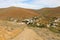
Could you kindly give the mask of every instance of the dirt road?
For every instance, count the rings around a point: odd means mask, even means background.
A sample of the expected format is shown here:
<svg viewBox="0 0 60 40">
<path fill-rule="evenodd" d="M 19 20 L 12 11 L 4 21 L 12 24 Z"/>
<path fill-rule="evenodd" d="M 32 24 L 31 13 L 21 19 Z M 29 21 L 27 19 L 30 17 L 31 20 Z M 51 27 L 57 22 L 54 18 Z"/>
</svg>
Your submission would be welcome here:
<svg viewBox="0 0 60 40">
<path fill-rule="evenodd" d="M 30 29 L 26 27 L 22 33 L 20 34 L 14 39 L 12 40 L 43 40 L 39 35 L 35 33 L 33 29 Z"/>
</svg>

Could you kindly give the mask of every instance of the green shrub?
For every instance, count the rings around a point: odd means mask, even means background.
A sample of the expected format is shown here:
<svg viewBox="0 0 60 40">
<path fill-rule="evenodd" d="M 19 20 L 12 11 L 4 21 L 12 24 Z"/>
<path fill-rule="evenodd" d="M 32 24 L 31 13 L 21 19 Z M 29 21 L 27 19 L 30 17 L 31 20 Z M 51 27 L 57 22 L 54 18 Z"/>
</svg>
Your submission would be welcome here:
<svg viewBox="0 0 60 40">
<path fill-rule="evenodd" d="M 40 23 L 39 27 L 38 25 L 35 26 L 41 28 L 45 27 L 45 25 Z"/>
<path fill-rule="evenodd" d="M 29 24 L 29 25 L 33 27 L 37 27 L 41 28 L 45 27 L 45 25 L 40 23 L 38 26 L 37 23 L 31 24 L 33 23 Z"/>
<path fill-rule="evenodd" d="M 57 28 L 52 27 L 48 28 L 53 32 L 58 33 L 60 33 L 60 30 L 55 29 Z"/>
</svg>

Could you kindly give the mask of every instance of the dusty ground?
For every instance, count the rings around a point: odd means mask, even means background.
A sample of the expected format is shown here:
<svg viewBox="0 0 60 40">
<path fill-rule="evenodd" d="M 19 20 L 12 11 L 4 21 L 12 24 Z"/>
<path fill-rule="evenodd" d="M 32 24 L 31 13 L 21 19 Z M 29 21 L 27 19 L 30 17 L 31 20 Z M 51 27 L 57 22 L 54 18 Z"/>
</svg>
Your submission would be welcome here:
<svg viewBox="0 0 60 40">
<path fill-rule="evenodd" d="M 31 28 L 29 27 L 25 24 L 23 23 L 22 25 L 21 23 L 19 24 L 15 22 L 3 21 L 0 20 L 0 40 L 60 40 L 60 34 L 51 32 L 51 31 L 45 28 Z"/>
<path fill-rule="evenodd" d="M 60 33 L 57 33 L 53 32 L 50 30 L 46 28 L 36 28 L 34 29 L 33 29 L 37 34 L 43 38 L 43 40 L 60 40 Z"/>
<path fill-rule="evenodd" d="M 28 28 L 26 24 L 22 24 L 18 25 L 20 24 L 16 24 L 13 22 L 11 22 L 7 21 L 9 22 L 1 21 L 0 22 L 0 31 L 1 29 L 0 36 L 0 40 L 44 40 L 37 34 L 36 34 L 34 30 L 29 28 Z M 15 29 L 11 30 L 11 27 L 17 27 Z M 8 25 L 8 29 L 7 27 Z"/>
<path fill-rule="evenodd" d="M 20 34 L 14 39 L 12 40 L 44 40 L 37 34 L 35 34 L 37 33 L 33 30 L 29 28 L 25 28 L 23 32 Z"/>
<path fill-rule="evenodd" d="M 15 38 L 15 37 L 21 33 L 26 25 L 24 24 L 19 24 L 21 25 L 17 24 L 13 23 L 15 22 L 4 21 L 0 21 L 0 40 L 11 40 Z"/>
</svg>

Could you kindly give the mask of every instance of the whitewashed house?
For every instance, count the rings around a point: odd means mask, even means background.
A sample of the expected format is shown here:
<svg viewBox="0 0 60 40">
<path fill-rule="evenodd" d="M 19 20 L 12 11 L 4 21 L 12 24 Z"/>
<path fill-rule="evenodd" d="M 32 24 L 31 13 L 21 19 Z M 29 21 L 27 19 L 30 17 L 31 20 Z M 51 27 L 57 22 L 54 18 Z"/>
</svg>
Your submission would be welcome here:
<svg viewBox="0 0 60 40">
<path fill-rule="evenodd" d="M 60 18 L 59 18 L 54 21 L 55 22 L 60 22 Z"/>
<path fill-rule="evenodd" d="M 47 24 L 48 29 L 50 26 L 50 24 Z"/>
<path fill-rule="evenodd" d="M 35 20 L 31 18 L 32 19 L 26 19 L 21 22 L 26 22 L 24 23 L 28 24 L 34 23 Z"/>
</svg>

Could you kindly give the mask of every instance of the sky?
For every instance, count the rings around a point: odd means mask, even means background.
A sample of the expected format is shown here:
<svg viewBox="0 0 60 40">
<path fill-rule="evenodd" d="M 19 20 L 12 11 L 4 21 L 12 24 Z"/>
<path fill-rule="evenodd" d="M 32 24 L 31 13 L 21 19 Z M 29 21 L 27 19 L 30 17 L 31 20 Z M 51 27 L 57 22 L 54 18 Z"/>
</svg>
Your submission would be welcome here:
<svg viewBox="0 0 60 40">
<path fill-rule="evenodd" d="M 40 9 L 46 7 L 50 7 L 51 8 L 60 6 L 60 0 L 0 0 L 0 8 L 4 8 L 12 6 L 25 8 L 32 9 Z"/>
</svg>

